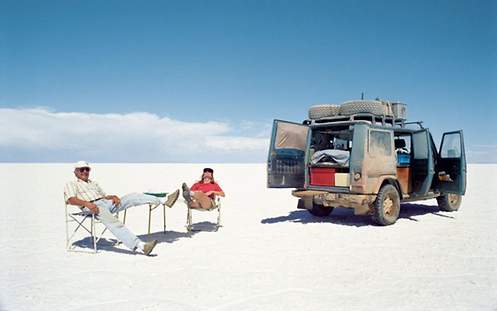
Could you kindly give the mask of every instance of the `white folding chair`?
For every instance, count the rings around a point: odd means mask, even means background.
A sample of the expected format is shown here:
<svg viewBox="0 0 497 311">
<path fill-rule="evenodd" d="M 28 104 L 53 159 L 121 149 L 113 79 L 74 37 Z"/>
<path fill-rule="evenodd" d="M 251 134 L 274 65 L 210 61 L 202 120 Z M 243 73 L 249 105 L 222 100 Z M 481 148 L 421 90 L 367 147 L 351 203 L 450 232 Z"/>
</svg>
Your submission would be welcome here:
<svg viewBox="0 0 497 311">
<path fill-rule="evenodd" d="M 74 252 L 97 253 L 97 244 L 107 229 L 106 227 L 97 234 L 96 228 L 99 224 L 103 226 L 98 217 L 91 213 L 85 211 L 79 206 L 72 205 L 65 203 L 66 233 L 66 250 L 69 251 Z M 85 251 L 84 248 L 79 248 L 73 244 L 75 236 L 80 230 L 86 231 L 90 236 L 92 240 L 93 251 Z M 75 227 L 71 228 L 73 230 L 70 234 L 70 224 L 72 224 L 75 223 Z M 124 223 L 126 218 L 126 211 L 124 211 Z M 119 213 L 115 216 L 119 219 Z M 119 240 L 116 244 L 121 242 Z"/>
<path fill-rule="evenodd" d="M 185 200 L 185 202 L 187 206 L 187 222 L 186 227 L 188 232 L 195 231 L 193 230 L 192 219 L 192 211 L 194 210 L 202 212 L 206 212 L 215 211 L 217 210 L 218 214 L 217 218 L 216 229 L 217 232 L 219 228 L 222 227 L 221 220 L 221 200 L 219 196 L 213 200 L 213 204 L 211 208 L 207 209 L 201 208 L 194 208 L 189 205 Z"/>
<path fill-rule="evenodd" d="M 66 203 L 65 206 L 66 230 L 66 251 L 89 252 L 82 249 L 78 249 L 74 244 L 74 240 L 73 239 L 78 232 L 82 229 L 87 232 L 90 236 L 92 240 L 93 249 L 93 253 L 97 253 L 97 244 L 100 239 L 104 233 L 108 228 L 104 228 L 97 236 L 96 229 L 96 225 L 100 223 L 97 217 L 93 214 L 83 211 L 79 206 L 70 205 Z M 71 223 L 75 223 L 77 225 L 72 228 L 72 234 L 69 233 Z"/>
</svg>

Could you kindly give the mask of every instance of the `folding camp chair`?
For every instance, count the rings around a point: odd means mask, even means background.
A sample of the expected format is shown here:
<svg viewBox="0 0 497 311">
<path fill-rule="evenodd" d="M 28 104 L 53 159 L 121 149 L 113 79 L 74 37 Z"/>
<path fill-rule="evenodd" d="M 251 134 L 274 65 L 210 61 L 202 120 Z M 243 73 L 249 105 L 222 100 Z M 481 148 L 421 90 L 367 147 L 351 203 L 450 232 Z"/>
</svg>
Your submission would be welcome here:
<svg viewBox="0 0 497 311">
<path fill-rule="evenodd" d="M 186 227 L 188 232 L 195 231 L 193 230 L 192 219 L 192 211 L 194 210 L 204 212 L 213 211 L 217 210 L 218 212 L 217 222 L 216 227 L 216 232 L 221 226 L 222 228 L 221 221 L 221 201 L 220 197 L 215 197 L 217 198 L 213 200 L 213 205 L 212 207 L 208 209 L 200 208 L 195 208 L 191 207 L 186 201 L 187 209 L 187 222 Z"/>
<path fill-rule="evenodd" d="M 78 206 L 73 205 L 65 204 L 66 224 L 66 251 L 72 251 L 87 252 L 89 251 L 77 250 L 73 240 L 74 237 L 79 230 L 82 229 L 89 233 L 92 240 L 93 249 L 93 253 L 97 253 L 97 244 L 107 229 L 108 228 L 104 228 L 99 234 L 96 231 L 97 224 L 101 224 L 98 218 L 94 214 L 87 212 L 83 210 Z M 70 235 L 69 229 L 70 223 L 78 223 Z"/>
<path fill-rule="evenodd" d="M 93 249 L 93 253 L 97 253 L 97 244 L 107 230 L 107 228 L 102 229 L 102 231 L 98 234 L 96 228 L 99 224 L 103 225 L 95 214 L 85 211 L 80 206 L 72 205 L 65 203 L 66 232 L 66 251 L 83 252 L 87 252 L 89 251 L 77 250 L 73 240 L 77 232 L 81 229 L 89 233 L 92 240 Z M 70 223 L 77 223 L 71 234 L 69 233 L 70 227 L 69 229 Z M 124 211 L 123 223 L 125 223 L 127 211 Z M 117 213 L 116 217 L 119 218 L 119 213 Z M 121 243 L 119 240 L 116 244 Z"/>
</svg>

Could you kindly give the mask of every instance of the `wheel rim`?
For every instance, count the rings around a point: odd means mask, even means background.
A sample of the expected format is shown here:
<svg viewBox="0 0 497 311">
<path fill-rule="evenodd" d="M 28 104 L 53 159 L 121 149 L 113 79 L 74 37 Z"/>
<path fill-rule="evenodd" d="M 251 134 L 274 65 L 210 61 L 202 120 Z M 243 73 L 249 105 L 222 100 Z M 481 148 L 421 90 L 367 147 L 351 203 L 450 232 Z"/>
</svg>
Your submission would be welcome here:
<svg viewBox="0 0 497 311">
<path fill-rule="evenodd" d="M 393 216 L 394 210 L 394 203 L 391 197 L 386 197 L 383 202 L 383 207 L 384 213 L 385 215 L 390 217 Z"/>
<path fill-rule="evenodd" d="M 450 205 L 452 206 L 456 205 L 459 199 L 459 196 L 456 194 L 448 194 L 448 200 Z"/>
</svg>

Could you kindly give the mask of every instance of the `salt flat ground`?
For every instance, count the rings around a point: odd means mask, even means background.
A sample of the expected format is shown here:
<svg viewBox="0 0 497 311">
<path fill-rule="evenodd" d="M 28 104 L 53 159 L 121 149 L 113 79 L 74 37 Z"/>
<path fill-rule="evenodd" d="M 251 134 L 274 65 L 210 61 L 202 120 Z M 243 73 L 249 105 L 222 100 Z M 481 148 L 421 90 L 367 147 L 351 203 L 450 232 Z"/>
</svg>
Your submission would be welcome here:
<svg viewBox="0 0 497 311">
<path fill-rule="evenodd" d="M 154 258 L 130 253 L 122 245 L 115 247 L 109 242 L 103 244 L 99 254 L 66 253 L 65 248 L 65 228 L 62 190 L 64 183 L 72 178 L 71 164 L 0 164 L 1 209 L 0 226 L 0 310 L 7 310 L 140 310 L 497 310 L 497 165 L 468 165 L 468 188 L 461 209 L 456 213 L 439 212 L 435 200 L 403 205 L 400 219 L 394 226 L 382 227 L 372 225 L 368 217 L 353 216 L 350 209 L 336 209 L 330 217 L 321 219 L 296 208 L 296 199 L 290 196 L 290 190 L 266 189 L 265 165 L 259 164 L 211 164 L 221 185 L 227 193 L 223 206 L 224 227 L 217 232 L 212 231 L 216 213 L 196 213 L 193 218 L 201 232 L 187 233 L 185 228 L 186 210 L 181 200 L 167 213 L 167 234 L 161 234 L 161 211 L 154 211 L 152 235 L 147 237 L 147 214 L 145 206 L 129 210 L 127 223 L 130 229 L 145 239 L 159 239 Z M 98 181 L 108 193 L 122 195 L 131 191 L 174 190 L 185 180 L 190 183 L 197 179 L 204 164 L 98 164 L 93 166 L 92 178 Z"/>
</svg>

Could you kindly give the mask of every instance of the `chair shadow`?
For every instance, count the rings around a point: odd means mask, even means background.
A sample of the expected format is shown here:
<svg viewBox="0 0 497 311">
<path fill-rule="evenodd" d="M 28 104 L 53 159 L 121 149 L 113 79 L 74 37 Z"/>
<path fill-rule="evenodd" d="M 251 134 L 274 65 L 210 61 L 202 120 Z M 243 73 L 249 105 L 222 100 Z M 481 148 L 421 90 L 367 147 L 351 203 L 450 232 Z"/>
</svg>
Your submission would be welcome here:
<svg viewBox="0 0 497 311">
<path fill-rule="evenodd" d="M 157 240 L 159 244 L 160 243 L 172 243 L 177 241 L 183 238 L 191 238 L 197 232 L 186 232 L 170 231 L 168 230 L 164 233 L 163 231 L 155 232 L 148 234 L 139 235 L 138 237 L 144 241 Z"/>
<path fill-rule="evenodd" d="M 301 209 L 290 212 L 287 216 L 280 216 L 261 220 L 261 224 L 272 224 L 284 222 L 290 222 L 306 224 L 309 223 L 330 223 L 334 224 L 359 227 L 375 225 L 372 221 L 370 216 L 360 216 L 354 215 L 353 209 L 345 208 L 335 208 L 329 217 L 318 217 L 311 214 L 306 210 L 301 210 Z M 455 218 L 452 216 L 445 215 L 439 213 L 439 208 L 435 205 L 429 205 L 406 203 L 401 205 L 399 219 L 408 219 L 412 221 L 419 221 L 413 217 L 429 214 L 447 218 Z"/>
<path fill-rule="evenodd" d="M 217 226 L 217 224 L 209 221 L 203 221 L 201 222 L 193 223 L 192 226 L 191 232 L 197 233 L 200 232 L 214 232 L 218 231 Z"/>
<path fill-rule="evenodd" d="M 158 244 L 163 243 L 172 243 L 177 241 L 183 238 L 190 238 L 198 232 L 186 232 L 168 231 L 164 232 L 160 231 L 158 232 L 154 232 L 150 234 L 146 234 L 138 235 L 139 238 L 144 241 L 157 240 Z M 118 240 L 114 238 L 103 237 L 97 242 L 97 247 L 98 251 L 107 251 L 126 254 L 133 255 L 140 254 L 122 247 L 126 247 L 121 244 L 118 244 Z M 73 245 L 79 248 L 86 249 L 93 249 L 93 241 L 91 237 L 86 237 L 82 239 L 74 242 Z"/>
<path fill-rule="evenodd" d="M 128 249 L 122 249 L 118 243 L 117 239 L 102 237 L 97 244 L 97 248 L 98 252 L 103 251 L 108 251 L 125 254 L 132 255 L 137 254 Z M 82 239 L 74 242 L 73 245 L 79 248 L 84 249 L 89 249 L 93 250 L 93 239 L 90 237 L 86 237 Z"/>
</svg>

